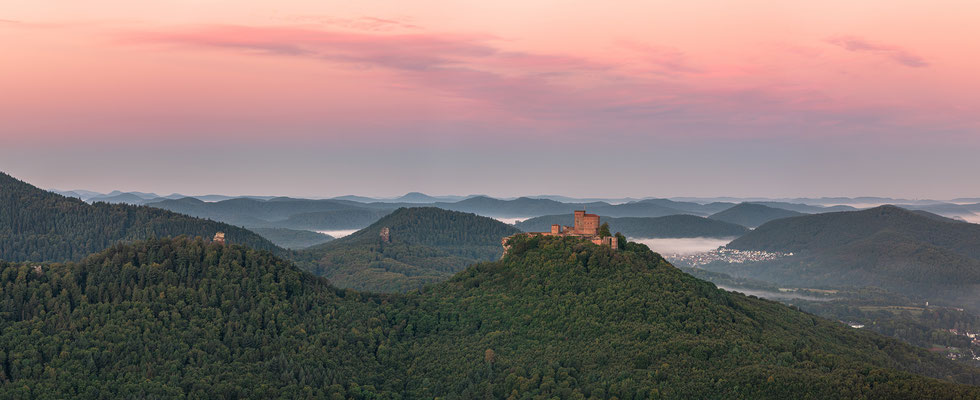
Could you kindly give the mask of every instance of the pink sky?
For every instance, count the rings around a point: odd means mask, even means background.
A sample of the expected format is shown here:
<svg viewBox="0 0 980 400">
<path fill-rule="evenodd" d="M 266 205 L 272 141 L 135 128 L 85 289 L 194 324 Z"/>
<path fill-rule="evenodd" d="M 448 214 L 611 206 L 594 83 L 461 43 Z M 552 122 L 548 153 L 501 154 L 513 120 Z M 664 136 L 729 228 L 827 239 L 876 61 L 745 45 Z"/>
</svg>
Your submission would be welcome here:
<svg viewBox="0 0 980 400">
<path fill-rule="evenodd" d="M 649 146 L 666 144 L 696 148 L 704 141 L 757 141 L 796 148 L 828 141 L 867 145 L 894 140 L 912 147 L 939 141 L 977 149 L 980 143 L 980 26 L 975 23 L 980 3 L 973 1 L 659 1 L 590 2 L 568 1 L 405 1 L 401 2 L 243 1 L 13 1 L 0 3 L 0 144 L 9 150 L 82 144 L 137 147 L 166 142 L 193 141 L 211 146 L 232 141 L 243 145 L 266 146 L 287 143 L 357 149 L 380 143 L 408 150 L 421 146 L 459 150 L 477 145 L 502 151 L 506 142 L 548 148 L 556 143 Z"/>
</svg>

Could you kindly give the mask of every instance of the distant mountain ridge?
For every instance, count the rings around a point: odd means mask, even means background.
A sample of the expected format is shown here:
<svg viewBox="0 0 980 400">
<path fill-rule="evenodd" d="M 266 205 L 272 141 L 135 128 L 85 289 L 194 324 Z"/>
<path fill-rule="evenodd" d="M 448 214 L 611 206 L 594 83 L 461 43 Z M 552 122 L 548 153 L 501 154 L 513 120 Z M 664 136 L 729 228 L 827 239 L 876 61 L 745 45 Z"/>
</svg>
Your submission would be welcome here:
<svg viewBox="0 0 980 400">
<path fill-rule="evenodd" d="M 711 215 L 707 218 L 715 220 L 723 221 L 751 228 L 757 227 L 765 223 L 776 219 L 804 215 L 803 213 L 785 209 L 770 207 L 762 204 L 752 203 L 741 203 L 732 207 Z"/>
<path fill-rule="evenodd" d="M 258 217 L 248 209 L 235 210 L 231 208 L 221 209 L 227 205 L 203 206 L 192 209 L 169 202 L 186 198 L 176 193 L 161 198 L 156 193 L 122 192 L 117 190 L 105 195 L 87 191 L 67 192 L 63 194 L 93 202 L 123 203 L 140 205 L 144 204 L 238 225 L 254 227 L 320 230 L 353 229 L 362 228 L 389 212 L 400 207 L 432 206 L 450 210 L 469 212 L 496 218 L 531 218 L 540 216 L 565 214 L 578 209 L 586 209 L 591 212 L 612 217 L 655 217 L 683 214 L 706 216 L 717 214 L 736 205 L 733 201 L 764 205 L 768 207 L 810 214 L 840 211 L 851 211 L 892 199 L 901 207 L 927 211 L 951 218 L 980 223 L 980 202 L 961 204 L 931 200 L 906 200 L 877 197 L 769 199 L 759 198 L 746 199 L 730 198 L 620 198 L 616 199 L 580 198 L 552 195 L 541 195 L 512 198 L 495 198 L 484 195 L 459 196 L 455 195 L 433 196 L 418 192 L 410 192 L 395 198 L 377 198 L 350 195 L 324 200 L 266 196 L 239 196 L 207 195 L 188 197 L 214 203 L 237 200 L 303 202 L 335 202 L 349 206 L 350 214 L 338 220 L 330 220 L 344 214 L 339 212 L 317 215 L 315 225 L 309 221 L 285 220 L 297 214 L 328 211 L 324 209 L 299 209 L 272 217 Z M 742 224 L 759 225 L 765 218 L 755 221 L 742 220 Z M 363 209 L 377 210 L 373 216 Z M 280 204 L 286 211 L 290 206 Z"/>
<path fill-rule="evenodd" d="M 349 201 L 335 200 L 311 200 L 280 197 L 265 200 L 248 198 L 237 198 L 214 202 L 206 202 L 193 198 L 185 198 L 173 200 L 166 200 L 150 203 L 149 206 L 248 227 L 277 228 L 316 230 L 356 229 L 366 226 L 394 209 L 380 209 Z"/>
</svg>

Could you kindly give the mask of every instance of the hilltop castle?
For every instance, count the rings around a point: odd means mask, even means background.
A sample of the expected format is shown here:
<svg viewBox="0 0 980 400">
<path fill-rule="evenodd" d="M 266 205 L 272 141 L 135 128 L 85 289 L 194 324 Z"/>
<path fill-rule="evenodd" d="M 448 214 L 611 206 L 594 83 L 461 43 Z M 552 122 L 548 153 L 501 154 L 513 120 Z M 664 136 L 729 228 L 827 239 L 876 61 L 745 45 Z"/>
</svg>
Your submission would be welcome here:
<svg viewBox="0 0 980 400">
<path fill-rule="evenodd" d="M 552 224 L 550 232 L 530 232 L 518 234 L 518 235 L 541 236 L 573 236 L 585 238 L 595 244 L 608 246 L 614 250 L 618 249 L 618 239 L 614 236 L 601 237 L 599 234 L 600 226 L 600 217 L 595 214 L 588 214 L 583 210 L 578 210 L 574 212 L 574 226 L 563 226 L 559 224 Z M 517 234 L 507 237 L 502 240 L 503 245 L 506 253 L 508 247 L 506 242 Z"/>
</svg>

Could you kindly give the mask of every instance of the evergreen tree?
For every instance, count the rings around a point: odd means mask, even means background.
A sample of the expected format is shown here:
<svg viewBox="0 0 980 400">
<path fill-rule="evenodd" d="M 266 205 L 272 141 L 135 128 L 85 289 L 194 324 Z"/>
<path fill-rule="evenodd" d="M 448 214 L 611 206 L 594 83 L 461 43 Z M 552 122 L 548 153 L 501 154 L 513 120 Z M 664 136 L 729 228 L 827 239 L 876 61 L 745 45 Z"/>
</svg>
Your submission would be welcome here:
<svg viewBox="0 0 980 400">
<path fill-rule="evenodd" d="M 608 237 L 612 236 L 609 225 L 608 223 L 603 223 L 600 227 L 598 233 L 600 237 Z"/>
</svg>

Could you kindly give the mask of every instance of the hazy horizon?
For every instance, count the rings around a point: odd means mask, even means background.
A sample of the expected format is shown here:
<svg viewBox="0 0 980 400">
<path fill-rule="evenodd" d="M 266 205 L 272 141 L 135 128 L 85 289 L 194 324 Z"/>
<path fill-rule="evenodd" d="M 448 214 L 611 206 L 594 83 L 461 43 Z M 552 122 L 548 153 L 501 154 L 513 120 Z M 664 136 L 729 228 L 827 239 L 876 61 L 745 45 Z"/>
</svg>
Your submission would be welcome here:
<svg viewBox="0 0 980 400">
<path fill-rule="evenodd" d="M 88 191 L 105 195 L 117 191 L 121 193 L 152 193 L 163 197 L 177 194 L 189 197 L 216 196 L 239 197 L 253 196 L 258 197 L 288 197 L 312 199 L 331 199 L 348 196 L 363 197 L 378 200 L 395 200 L 408 194 L 418 193 L 435 198 L 456 197 L 464 198 L 468 197 L 483 196 L 500 199 L 513 199 L 525 197 L 533 198 L 544 197 L 565 197 L 575 200 L 616 200 L 633 198 L 637 200 L 648 199 L 672 199 L 676 201 L 689 201 L 693 199 L 712 200 L 718 199 L 727 200 L 761 201 L 766 200 L 780 201 L 804 199 L 818 200 L 839 198 L 844 199 L 879 198 L 915 201 L 930 200 L 946 202 L 956 199 L 980 199 L 980 196 L 956 196 L 948 198 L 924 197 L 910 197 L 875 195 L 842 195 L 836 196 L 824 195 L 802 196 L 733 196 L 724 194 L 703 196 L 667 195 L 659 196 L 652 195 L 638 196 L 608 196 L 596 194 L 592 195 L 575 196 L 559 193 L 531 193 L 504 195 L 497 195 L 485 193 L 430 193 L 418 190 L 392 194 L 382 194 L 376 195 L 360 193 L 352 193 L 325 195 L 291 195 L 275 193 L 261 193 L 257 190 L 252 192 L 234 193 L 220 193 L 216 192 L 196 193 L 175 191 L 171 192 L 155 190 L 132 190 L 117 188 L 102 191 L 94 190 L 84 187 L 66 188 L 56 187 L 42 187 L 26 179 L 26 182 L 46 190 L 63 192 L 78 191 Z M 848 205 L 858 208 L 866 208 L 875 207 L 886 203 L 829 202 L 825 205 Z M 511 223 L 527 218 L 525 217 L 516 217 L 514 218 L 496 218 L 504 222 Z"/>
</svg>

